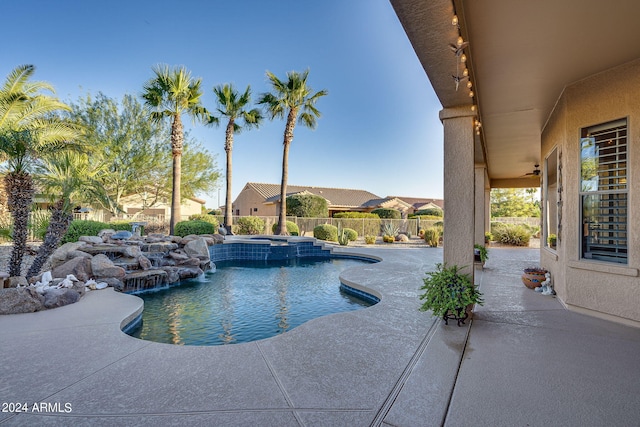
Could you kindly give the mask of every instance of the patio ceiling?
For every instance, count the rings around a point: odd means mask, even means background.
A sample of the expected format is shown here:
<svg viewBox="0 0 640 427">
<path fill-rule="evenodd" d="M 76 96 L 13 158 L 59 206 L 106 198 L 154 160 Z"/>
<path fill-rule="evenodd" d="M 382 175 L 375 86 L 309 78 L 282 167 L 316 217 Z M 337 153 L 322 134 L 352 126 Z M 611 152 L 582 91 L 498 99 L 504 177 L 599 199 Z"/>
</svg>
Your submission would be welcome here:
<svg viewBox="0 0 640 427">
<path fill-rule="evenodd" d="M 492 187 L 538 186 L 537 180 L 521 178 L 533 170 L 535 164 L 541 164 L 541 133 L 565 87 L 587 77 L 640 57 L 640 0 L 537 0 L 390 0 L 439 99 L 444 108 L 477 105 L 483 132 L 476 139 L 476 163 L 486 163 Z M 463 82 L 457 92 L 452 75 L 456 75 L 456 58 L 449 45 L 456 42 L 459 30 L 451 23 L 454 12 L 458 16 L 461 35 L 470 44 L 465 50 L 475 98 L 468 97 L 469 90 Z"/>
</svg>

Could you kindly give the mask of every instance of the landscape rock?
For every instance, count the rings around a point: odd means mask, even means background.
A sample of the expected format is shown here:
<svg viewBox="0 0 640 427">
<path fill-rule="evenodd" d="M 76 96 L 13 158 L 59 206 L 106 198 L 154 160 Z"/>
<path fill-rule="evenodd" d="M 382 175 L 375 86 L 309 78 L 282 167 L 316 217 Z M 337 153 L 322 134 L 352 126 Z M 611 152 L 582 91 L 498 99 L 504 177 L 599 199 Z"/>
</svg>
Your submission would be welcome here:
<svg viewBox="0 0 640 427">
<path fill-rule="evenodd" d="M 93 244 L 99 244 L 103 243 L 103 239 L 101 237 L 97 236 L 80 236 L 77 241 L 80 241 Z"/>
<path fill-rule="evenodd" d="M 142 253 L 140 246 L 133 246 L 129 245 L 131 246 L 126 246 L 124 249 L 124 255 L 129 257 L 136 258 L 141 257 Z"/>
<path fill-rule="evenodd" d="M 44 296 L 44 304 L 43 304 L 45 308 L 54 308 L 59 307 L 77 302 L 80 298 L 80 294 L 75 290 L 71 288 L 50 288 L 45 291 Z"/>
<path fill-rule="evenodd" d="M 23 287 L 21 288 L 12 288 L 0 289 L 0 314 L 9 314 L 28 313 L 38 311 L 44 309 L 44 297 L 40 296 L 33 287 Z"/>
<path fill-rule="evenodd" d="M 181 260 L 178 264 L 181 266 L 200 266 L 201 262 L 202 261 L 198 258 L 197 258 L 193 257 L 195 258 L 190 258 L 186 260 L 182 261 Z"/>
<path fill-rule="evenodd" d="M 113 288 L 118 291 L 123 291 L 124 289 L 124 282 L 122 282 L 122 280 L 111 277 L 104 277 L 106 278 L 102 278 L 98 281 L 106 283 Z"/>
<path fill-rule="evenodd" d="M 122 230 L 115 233 L 110 236 L 110 239 L 115 240 L 125 240 L 131 238 L 133 235 L 130 231 Z"/>
<path fill-rule="evenodd" d="M 92 269 L 92 261 L 90 258 L 82 257 L 76 257 L 78 258 L 73 258 L 63 264 L 52 269 L 51 273 L 54 278 L 65 278 L 67 275 L 72 274 L 80 281 L 86 282 L 93 274 Z"/>
<path fill-rule="evenodd" d="M 120 280 L 124 278 L 126 273 L 124 268 L 116 266 L 114 264 L 106 255 L 102 254 L 96 254 L 91 260 L 91 268 L 94 278 L 115 278 Z"/>
<path fill-rule="evenodd" d="M 52 268 L 64 263 L 69 259 L 69 253 L 77 250 L 82 247 L 86 245 L 86 242 L 82 242 L 72 242 L 66 243 L 61 246 L 55 250 L 51 257 L 51 264 Z"/>
<path fill-rule="evenodd" d="M 204 238 L 199 237 L 192 240 L 185 244 L 184 249 L 185 253 L 191 257 L 195 257 L 203 261 L 210 260 L 210 255 L 208 246 Z"/>
<path fill-rule="evenodd" d="M 24 287 L 29 285 L 28 281 L 27 280 L 24 276 L 11 276 L 13 277 L 9 277 L 9 287 L 11 288 Z"/>
<path fill-rule="evenodd" d="M 153 266 L 150 260 L 146 256 L 140 255 L 138 258 L 138 262 L 141 269 L 144 270 L 150 270 Z"/>
</svg>

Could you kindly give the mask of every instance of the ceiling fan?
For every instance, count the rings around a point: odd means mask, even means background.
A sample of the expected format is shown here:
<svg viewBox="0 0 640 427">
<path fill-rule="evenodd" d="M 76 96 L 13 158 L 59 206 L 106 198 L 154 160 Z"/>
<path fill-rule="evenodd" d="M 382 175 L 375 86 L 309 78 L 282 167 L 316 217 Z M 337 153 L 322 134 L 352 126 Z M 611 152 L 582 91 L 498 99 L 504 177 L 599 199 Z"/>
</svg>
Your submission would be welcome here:
<svg viewBox="0 0 640 427">
<path fill-rule="evenodd" d="M 525 177 L 540 176 L 541 170 L 540 172 L 539 165 L 540 164 L 536 164 L 533 166 L 535 166 L 534 170 L 531 172 L 527 173 L 524 175 L 522 176 Z"/>
</svg>

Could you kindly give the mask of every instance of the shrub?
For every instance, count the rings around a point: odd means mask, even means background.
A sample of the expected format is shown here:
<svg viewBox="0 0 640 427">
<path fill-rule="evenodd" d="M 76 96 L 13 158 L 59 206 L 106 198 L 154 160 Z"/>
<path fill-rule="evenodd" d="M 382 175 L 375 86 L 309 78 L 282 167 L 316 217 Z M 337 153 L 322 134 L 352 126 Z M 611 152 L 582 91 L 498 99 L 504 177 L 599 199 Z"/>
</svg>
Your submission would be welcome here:
<svg viewBox="0 0 640 427">
<path fill-rule="evenodd" d="M 504 244 L 518 246 L 528 246 L 531 236 L 532 230 L 528 227 L 522 224 L 508 224 L 496 222 L 491 222 L 491 234 L 494 236 L 494 240 Z"/>
<path fill-rule="evenodd" d="M 72 242 L 77 242 L 80 236 L 97 236 L 101 230 L 111 228 L 110 224 L 108 224 L 101 222 L 89 220 L 73 220 L 71 223 L 67 232 L 61 241 L 61 244 Z"/>
<path fill-rule="evenodd" d="M 391 219 L 401 219 L 401 213 L 399 210 L 395 209 L 381 208 L 377 208 L 379 209 L 374 209 L 371 213 L 378 215 L 380 218 Z"/>
<path fill-rule="evenodd" d="M 313 230 L 313 234 L 316 239 L 328 241 L 332 241 L 336 242 L 338 239 L 337 227 L 329 224 L 324 224 L 316 226 Z"/>
<path fill-rule="evenodd" d="M 294 236 L 298 236 L 299 234 L 299 228 L 297 224 L 291 221 L 286 221 L 286 226 L 288 234 Z M 275 233 L 278 225 L 280 223 L 274 223 L 272 227 L 272 233 Z"/>
<path fill-rule="evenodd" d="M 346 234 L 349 241 L 353 241 L 357 240 L 358 236 L 358 232 L 350 228 L 346 228 L 346 226 L 343 230 L 345 234 Z"/>
<path fill-rule="evenodd" d="M 302 217 L 324 218 L 328 217 L 328 204 L 326 199 L 318 195 L 312 194 L 295 194 L 286 198 L 287 211 L 287 215 Z"/>
<path fill-rule="evenodd" d="M 218 220 L 214 215 L 208 214 L 196 214 L 195 215 L 191 215 L 188 219 L 192 221 L 202 221 L 210 223 L 214 226 L 216 230 L 217 230 L 220 224 Z"/>
<path fill-rule="evenodd" d="M 439 208 L 427 208 L 429 209 L 424 209 L 416 211 L 415 214 L 417 216 L 426 216 L 443 217 L 443 210 Z"/>
<path fill-rule="evenodd" d="M 339 212 L 334 214 L 332 218 L 380 218 L 379 216 L 373 213 L 365 212 L 358 212 L 346 211 L 344 212 Z"/>
<path fill-rule="evenodd" d="M 408 218 L 415 219 L 419 219 L 422 221 L 442 221 L 442 217 L 440 216 L 426 215 L 422 215 L 410 214 L 409 213 Z"/>
<path fill-rule="evenodd" d="M 392 222 L 387 222 L 383 224 L 382 225 L 381 232 L 383 236 L 390 236 L 394 238 L 395 240 L 395 236 L 399 233 L 399 229 L 398 225 L 397 225 Z"/>
<path fill-rule="evenodd" d="M 105 228 L 109 228 L 118 231 L 131 231 L 132 229 L 131 222 L 135 222 L 136 221 L 120 220 L 116 220 L 114 221 L 110 221 Z"/>
<path fill-rule="evenodd" d="M 236 220 L 234 226 L 233 226 L 235 234 L 250 235 L 262 234 L 265 230 L 265 221 L 259 217 L 251 216 L 246 217 L 241 217 Z"/>
<path fill-rule="evenodd" d="M 175 226 L 174 231 L 174 235 L 182 237 L 192 234 L 198 235 L 203 234 L 214 234 L 217 229 L 214 225 L 208 222 L 199 220 L 189 220 L 178 222 Z"/>
<path fill-rule="evenodd" d="M 440 231 L 435 227 L 430 227 L 426 229 L 425 229 L 423 234 L 426 245 L 427 244 L 432 247 L 437 247 L 440 235 Z"/>
<path fill-rule="evenodd" d="M 223 215 L 221 209 L 214 209 L 210 211 L 207 213 L 210 215 L 220 216 Z"/>
<path fill-rule="evenodd" d="M 28 226 L 29 232 L 33 237 L 39 240 L 43 240 L 47 231 L 49 225 L 50 219 L 50 212 L 46 210 L 41 210 L 33 210 L 29 218 Z"/>
<path fill-rule="evenodd" d="M 364 238 L 366 244 L 375 244 L 376 240 L 376 236 L 374 235 L 366 235 Z"/>
<path fill-rule="evenodd" d="M 357 230 L 362 233 L 362 235 L 379 235 L 381 220 L 376 214 L 361 212 L 342 212 L 334 214 L 333 218 L 341 219 L 333 223 L 340 223 L 343 227 Z"/>
</svg>

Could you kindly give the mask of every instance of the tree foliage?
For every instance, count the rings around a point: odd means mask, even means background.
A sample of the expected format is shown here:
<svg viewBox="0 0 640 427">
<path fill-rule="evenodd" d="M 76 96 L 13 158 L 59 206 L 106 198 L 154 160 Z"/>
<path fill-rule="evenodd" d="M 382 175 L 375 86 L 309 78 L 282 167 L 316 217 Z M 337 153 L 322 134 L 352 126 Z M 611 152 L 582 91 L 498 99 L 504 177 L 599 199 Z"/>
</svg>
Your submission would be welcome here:
<svg viewBox="0 0 640 427">
<path fill-rule="evenodd" d="M 517 188 L 505 189 L 498 188 L 491 191 L 491 217 L 540 217 L 540 202 L 535 198 L 536 191 L 526 191 L 529 189 L 519 189 Z"/>
<path fill-rule="evenodd" d="M 320 196 L 313 194 L 295 194 L 286 198 L 286 202 L 288 215 L 303 217 L 325 218 L 328 217 L 328 204 L 326 199 Z"/>
</svg>

